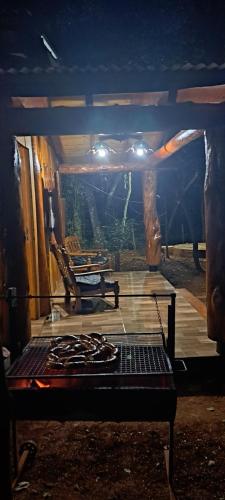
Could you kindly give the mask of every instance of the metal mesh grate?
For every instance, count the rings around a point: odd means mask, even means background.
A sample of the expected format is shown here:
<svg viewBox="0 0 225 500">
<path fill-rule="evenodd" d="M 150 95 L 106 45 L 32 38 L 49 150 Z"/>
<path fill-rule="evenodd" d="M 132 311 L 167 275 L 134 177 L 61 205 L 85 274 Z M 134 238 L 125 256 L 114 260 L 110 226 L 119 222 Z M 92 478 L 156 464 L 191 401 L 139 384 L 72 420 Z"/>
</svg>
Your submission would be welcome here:
<svg viewBox="0 0 225 500">
<path fill-rule="evenodd" d="M 158 374 L 167 373 L 171 372 L 171 369 L 169 361 L 165 353 L 163 348 L 159 346 L 133 345 L 120 345 L 120 366 L 118 371 L 122 374 Z"/>
<path fill-rule="evenodd" d="M 147 345 L 123 344 L 119 342 L 115 342 L 118 346 L 120 355 L 117 363 L 108 369 L 106 374 L 120 375 L 172 374 L 171 365 L 162 345 Z M 50 343 L 53 337 L 49 338 L 33 338 L 24 351 L 21 357 L 16 360 L 7 374 L 8 377 L 19 378 L 47 377 L 53 375 L 65 378 L 69 375 L 79 376 L 79 374 L 84 375 L 84 371 L 73 370 L 68 373 L 64 370 L 50 370 L 46 368 L 46 360 Z M 94 378 L 95 371 L 91 374 Z"/>
</svg>

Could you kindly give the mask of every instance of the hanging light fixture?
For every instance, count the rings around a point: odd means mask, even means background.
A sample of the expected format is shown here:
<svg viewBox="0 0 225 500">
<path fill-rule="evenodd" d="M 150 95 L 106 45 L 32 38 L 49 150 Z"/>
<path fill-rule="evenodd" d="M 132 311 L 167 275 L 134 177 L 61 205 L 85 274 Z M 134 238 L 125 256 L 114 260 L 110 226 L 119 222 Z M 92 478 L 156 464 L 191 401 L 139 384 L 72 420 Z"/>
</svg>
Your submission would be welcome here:
<svg viewBox="0 0 225 500">
<path fill-rule="evenodd" d="M 131 153 L 136 156 L 140 158 L 142 158 L 146 157 L 146 155 L 153 153 L 153 151 L 145 141 L 141 140 L 140 140 L 136 142 L 127 150 L 127 153 Z"/>
<path fill-rule="evenodd" d="M 116 151 L 109 147 L 106 143 L 102 142 L 96 142 L 88 152 L 88 154 L 92 154 L 94 158 L 99 159 L 107 159 L 108 156 L 113 153 L 116 153 Z"/>
</svg>

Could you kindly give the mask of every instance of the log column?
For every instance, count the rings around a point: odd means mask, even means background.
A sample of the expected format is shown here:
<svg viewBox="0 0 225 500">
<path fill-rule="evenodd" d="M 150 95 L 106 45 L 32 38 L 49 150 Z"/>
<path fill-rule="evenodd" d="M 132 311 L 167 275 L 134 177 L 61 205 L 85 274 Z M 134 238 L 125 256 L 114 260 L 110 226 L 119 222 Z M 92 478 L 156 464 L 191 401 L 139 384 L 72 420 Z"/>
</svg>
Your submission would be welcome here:
<svg viewBox="0 0 225 500">
<path fill-rule="evenodd" d="M 156 202 L 156 187 L 157 185 L 156 172 L 152 170 L 143 172 L 143 190 L 144 212 L 144 219 L 146 238 L 146 260 L 149 267 L 149 271 L 157 271 L 159 265 L 161 260 L 161 242 L 160 225 L 159 220 L 157 215 Z"/>
<path fill-rule="evenodd" d="M 58 170 L 57 170 L 54 175 L 55 183 L 55 188 L 53 192 L 53 206 L 56 219 L 55 234 L 57 242 L 63 245 L 64 243 L 63 232 L 64 234 L 63 227 L 62 215 L 61 202 L 61 196 L 60 181 L 59 174 Z"/>
<path fill-rule="evenodd" d="M 39 270 L 39 285 L 40 295 L 49 296 L 50 294 L 50 290 L 49 273 L 47 255 L 46 241 L 45 228 L 44 205 L 43 200 L 43 184 L 41 174 L 41 169 L 38 158 L 37 151 L 38 147 L 36 138 L 32 138 L 33 163 L 34 165 L 34 179 L 35 185 L 36 203 L 37 225 L 38 256 Z M 40 312 L 41 316 L 49 314 L 50 310 L 50 301 L 49 297 L 44 299 L 40 299 Z"/>
<path fill-rule="evenodd" d="M 27 266 L 25 250 L 25 233 L 20 202 L 20 164 L 17 150 L 10 134 L 1 127 L 0 140 L 1 159 L 0 176 L 0 236 L 2 249 L 5 257 L 5 293 L 9 287 L 16 287 L 17 294 L 21 296 L 27 295 L 29 291 Z M 14 353 L 19 350 L 26 344 L 30 337 L 31 332 L 30 328 L 29 307 L 27 299 L 22 298 L 18 300 L 17 306 L 14 312 L 14 323 L 17 329 L 13 328 L 7 340 L 7 344 L 12 348 L 13 343 Z"/>
<path fill-rule="evenodd" d="M 207 291 L 207 313 L 208 335 L 209 338 L 216 341 L 225 348 L 225 128 L 214 130 L 206 131 L 205 136 L 206 170 L 204 191 L 205 199 L 206 248 L 207 252 L 206 285 Z"/>
</svg>

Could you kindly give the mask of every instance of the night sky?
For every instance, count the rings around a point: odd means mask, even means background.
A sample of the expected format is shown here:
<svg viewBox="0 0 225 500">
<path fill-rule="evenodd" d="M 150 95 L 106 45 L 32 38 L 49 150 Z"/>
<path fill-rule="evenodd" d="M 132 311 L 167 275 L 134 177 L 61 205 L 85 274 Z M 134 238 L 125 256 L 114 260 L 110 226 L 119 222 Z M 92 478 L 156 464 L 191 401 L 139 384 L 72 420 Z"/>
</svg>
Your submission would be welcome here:
<svg viewBox="0 0 225 500">
<path fill-rule="evenodd" d="M 84 0 L 80 1 L 30 1 L 2 2 L 0 9 L 0 61 L 3 66 L 49 65 L 49 58 L 40 38 L 42 33 L 46 36 L 57 54 L 59 63 L 65 65 L 105 64 L 109 63 L 122 64 L 144 62 L 155 66 L 191 63 L 225 63 L 225 0 L 209 0 L 183 0 L 115 1 Z M 196 169 L 200 171 L 199 179 L 190 194 L 191 202 L 186 198 L 186 202 L 195 221 L 196 237 L 201 239 L 202 227 L 200 218 L 201 212 L 201 200 L 205 165 L 203 140 L 198 140 L 186 147 L 167 161 L 182 171 L 182 176 L 173 173 L 159 176 L 158 189 L 158 206 L 160 215 L 164 213 L 165 197 L 167 197 L 168 210 L 171 211 L 179 193 L 173 188 L 178 184 L 181 191 L 184 182 L 190 179 Z M 130 205 L 130 217 L 138 217 L 135 202 L 139 197 L 140 185 L 137 179 L 137 187 L 133 194 L 133 201 Z M 179 239 L 182 214 L 180 209 L 177 219 L 178 226 L 173 228 L 173 237 Z M 186 239 L 190 236 L 187 230 Z"/>
<path fill-rule="evenodd" d="M 62 64 L 84 64 L 88 62 L 96 64 L 111 62 L 122 63 L 143 61 L 154 65 L 193 62 L 224 62 L 225 56 L 225 32 L 224 28 L 225 4 L 223 0 L 207 0 L 203 1 L 179 0 L 119 1 L 84 0 L 80 1 L 45 1 L 41 0 L 37 2 L 29 1 L 5 2 L 1 8 L 1 29 L 8 23 L 18 34 L 16 43 L 18 50 L 22 44 L 29 55 L 33 54 L 34 60 L 38 49 L 42 51 L 38 34 L 43 32 L 52 44 Z"/>
</svg>

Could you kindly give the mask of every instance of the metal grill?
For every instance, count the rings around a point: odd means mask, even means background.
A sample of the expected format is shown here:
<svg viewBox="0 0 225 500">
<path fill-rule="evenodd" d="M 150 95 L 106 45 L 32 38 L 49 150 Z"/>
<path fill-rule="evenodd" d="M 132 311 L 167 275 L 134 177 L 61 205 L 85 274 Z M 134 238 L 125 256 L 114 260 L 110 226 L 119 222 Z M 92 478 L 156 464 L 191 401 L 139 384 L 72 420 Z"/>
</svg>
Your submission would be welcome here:
<svg viewBox="0 0 225 500">
<path fill-rule="evenodd" d="M 14 402 L 15 413 L 17 419 L 36 420 L 62 419 L 71 420 L 118 421 L 147 421 L 151 420 L 162 421 L 174 421 L 176 409 L 176 393 L 170 361 L 164 349 L 163 342 L 163 337 L 150 334 L 142 334 L 139 339 L 137 334 L 125 335 L 118 334 L 106 337 L 119 347 L 119 360 L 105 368 L 105 372 L 96 371 L 95 367 L 88 372 L 80 369 L 68 371 L 64 369 L 60 371 L 46 368 L 46 361 L 50 343 L 54 337 L 33 338 L 27 346 L 23 353 L 13 364 L 7 375 L 7 383 Z"/>
<path fill-rule="evenodd" d="M 150 345 L 122 343 L 119 340 L 115 342 L 119 349 L 119 354 L 118 361 L 101 374 L 98 370 L 98 375 L 112 375 L 116 376 L 143 375 L 171 374 L 172 370 L 170 362 L 164 350 L 163 345 Z M 73 369 L 69 373 L 65 370 L 50 369 L 46 367 L 46 361 L 49 349 L 50 343 L 53 337 L 38 338 L 32 339 L 25 349 L 21 357 L 17 359 L 10 369 L 7 375 L 8 380 L 18 378 L 48 378 L 53 376 L 62 378 L 91 376 L 95 376 L 95 369 L 88 373 L 84 373 L 84 369 Z M 126 340 L 129 342 L 129 338 Z"/>
</svg>

